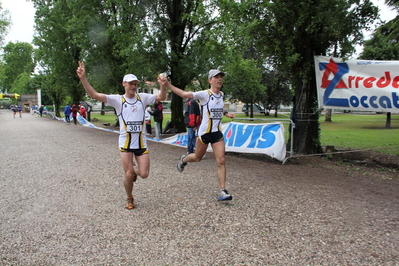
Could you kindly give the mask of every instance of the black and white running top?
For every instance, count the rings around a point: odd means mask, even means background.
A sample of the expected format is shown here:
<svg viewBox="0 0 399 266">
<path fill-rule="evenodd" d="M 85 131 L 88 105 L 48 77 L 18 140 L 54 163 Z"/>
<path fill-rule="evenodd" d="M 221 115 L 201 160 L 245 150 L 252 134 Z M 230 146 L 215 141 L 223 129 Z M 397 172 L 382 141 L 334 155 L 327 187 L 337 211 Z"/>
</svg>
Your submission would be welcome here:
<svg viewBox="0 0 399 266">
<path fill-rule="evenodd" d="M 212 91 L 208 89 L 203 91 L 193 92 L 194 99 L 199 99 L 201 107 L 201 123 L 198 130 L 198 136 L 201 136 L 207 133 L 221 131 L 221 121 L 223 117 L 223 109 L 224 105 L 223 96 L 223 92 L 220 92 L 220 94 L 216 94 L 212 92 Z"/>
<path fill-rule="evenodd" d="M 114 107 L 120 124 L 119 137 L 119 147 L 125 149 L 146 149 L 147 147 L 146 139 L 145 115 L 145 109 L 147 105 L 154 104 L 157 96 L 145 93 L 139 93 L 133 98 L 126 98 L 122 95 L 107 95 L 107 105 Z"/>
</svg>

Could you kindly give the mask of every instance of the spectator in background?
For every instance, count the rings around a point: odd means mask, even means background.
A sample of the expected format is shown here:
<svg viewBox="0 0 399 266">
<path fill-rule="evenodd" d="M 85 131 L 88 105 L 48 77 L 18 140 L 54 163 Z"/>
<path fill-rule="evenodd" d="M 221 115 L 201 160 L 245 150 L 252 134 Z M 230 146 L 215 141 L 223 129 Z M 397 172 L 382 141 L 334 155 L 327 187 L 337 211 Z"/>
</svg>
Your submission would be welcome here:
<svg viewBox="0 0 399 266">
<path fill-rule="evenodd" d="M 163 133 L 162 129 L 163 121 L 163 106 L 162 102 L 159 102 L 158 107 L 160 111 L 160 123 L 159 125 L 160 129 L 160 133 L 161 135 Z"/>
<path fill-rule="evenodd" d="M 70 118 L 71 112 L 71 108 L 69 104 L 67 104 L 64 109 L 64 111 L 65 119 L 68 125 L 70 124 Z"/>
<path fill-rule="evenodd" d="M 39 109 L 40 116 L 42 117 L 44 109 L 44 105 L 41 105 Z"/>
<path fill-rule="evenodd" d="M 72 111 L 71 109 L 72 115 L 72 117 L 75 125 L 77 125 L 77 115 L 78 111 L 76 107 L 77 106 L 73 104 L 72 107 Z"/>
<path fill-rule="evenodd" d="M 15 117 L 17 110 L 17 106 L 13 105 L 11 105 L 10 108 L 13 112 L 13 116 L 15 119 Z"/>
<path fill-rule="evenodd" d="M 160 103 L 156 102 L 155 101 L 154 106 L 152 112 L 149 113 L 154 116 L 155 130 L 155 134 L 156 134 L 155 138 L 158 139 L 162 138 L 160 137 L 162 132 L 161 130 L 162 124 L 161 126 L 163 115 L 161 110 L 159 107 Z"/>
<path fill-rule="evenodd" d="M 86 108 L 82 105 L 81 104 L 80 111 L 80 115 L 84 118 L 86 119 Z"/>
<path fill-rule="evenodd" d="M 17 109 L 19 113 L 20 118 L 22 118 L 22 111 L 23 107 L 20 105 L 18 105 Z"/>
<path fill-rule="evenodd" d="M 146 129 L 146 133 L 147 135 L 151 135 L 152 134 L 151 121 L 151 107 L 148 105 L 147 104 L 145 111 L 145 117 Z"/>
<path fill-rule="evenodd" d="M 200 112 L 199 106 L 196 100 L 192 99 L 188 99 L 186 104 L 185 113 L 185 124 L 187 128 L 188 135 L 187 150 L 187 154 L 194 153 L 194 150 L 196 146 L 196 133 L 197 129 L 199 126 L 201 121 Z"/>
</svg>

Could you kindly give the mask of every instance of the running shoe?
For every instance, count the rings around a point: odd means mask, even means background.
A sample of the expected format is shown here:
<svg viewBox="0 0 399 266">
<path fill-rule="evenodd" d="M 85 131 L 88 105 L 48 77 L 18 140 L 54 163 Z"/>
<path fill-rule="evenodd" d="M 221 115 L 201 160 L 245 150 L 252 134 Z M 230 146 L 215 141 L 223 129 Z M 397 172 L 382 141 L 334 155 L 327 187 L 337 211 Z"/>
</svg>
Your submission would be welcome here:
<svg viewBox="0 0 399 266">
<path fill-rule="evenodd" d="M 184 168 L 187 164 L 188 163 L 183 162 L 183 159 L 188 155 L 182 155 L 179 160 L 176 167 L 178 168 L 176 169 L 180 172 L 183 172 Z"/>
<path fill-rule="evenodd" d="M 224 190 L 221 190 L 218 197 L 218 201 L 227 201 L 232 200 L 232 196 L 230 195 L 226 189 L 222 189 Z"/>
<path fill-rule="evenodd" d="M 134 199 L 133 197 L 129 197 L 128 196 L 127 201 L 125 208 L 131 210 L 129 209 L 134 209 L 135 205 L 134 207 Z"/>
</svg>

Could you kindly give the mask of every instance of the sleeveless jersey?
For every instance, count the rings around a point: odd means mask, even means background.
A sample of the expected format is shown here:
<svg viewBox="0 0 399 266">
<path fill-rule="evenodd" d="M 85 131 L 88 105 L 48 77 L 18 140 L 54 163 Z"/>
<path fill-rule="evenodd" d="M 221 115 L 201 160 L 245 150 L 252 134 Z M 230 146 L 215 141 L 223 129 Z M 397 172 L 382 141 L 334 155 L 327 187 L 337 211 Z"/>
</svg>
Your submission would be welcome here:
<svg viewBox="0 0 399 266">
<path fill-rule="evenodd" d="M 221 122 L 223 115 L 223 110 L 224 104 L 223 97 L 223 93 L 218 94 L 214 94 L 210 89 L 202 91 L 194 92 L 193 91 L 194 99 L 200 99 L 201 109 L 201 123 L 198 129 L 198 137 L 208 133 L 214 132 L 221 131 Z"/>
<path fill-rule="evenodd" d="M 117 116 L 119 120 L 120 127 L 119 136 L 119 147 L 125 149 L 143 149 L 147 148 L 146 138 L 145 133 L 145 106 L 149 104 L 154 104 L 157 95 L 144 94 L 140 94 L 136 94 L 136 97 L 128 99 L 121 95 L 107 95 L 107 105 L 112 106 L 115 108 Z"/>
</svg>

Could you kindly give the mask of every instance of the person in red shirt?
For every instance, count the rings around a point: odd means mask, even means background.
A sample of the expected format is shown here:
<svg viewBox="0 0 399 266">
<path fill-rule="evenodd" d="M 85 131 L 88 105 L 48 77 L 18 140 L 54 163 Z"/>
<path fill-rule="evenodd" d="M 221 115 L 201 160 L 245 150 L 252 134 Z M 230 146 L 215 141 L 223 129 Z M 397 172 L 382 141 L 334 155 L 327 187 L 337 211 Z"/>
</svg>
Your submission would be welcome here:
<svg viewBox="0 0 399 266">
<path fill-rule="evenodd" d="M 86 108 L 82 105 L 80 109 L 80 113 L 82 117 L 86 119 Z"/>
<path fill-rule="evenodd" d="M 73 104 L 72 107 L 72 117 L 75 125 L 77 125 L 77 115 L 78 109 L 77 111 L 76 105 Z"/>
<path fill-rule="evenodd" d="M 194 153 L 194 150 L 196 146 L 196 132 L 201 122 L 200 109 L 197 101 L 193 99 L 188 99 L 186 104 L 185 115 L 185 124 L 187 128 L 188 135 L 187 150 L 187 154 Z"/>
</svg>

